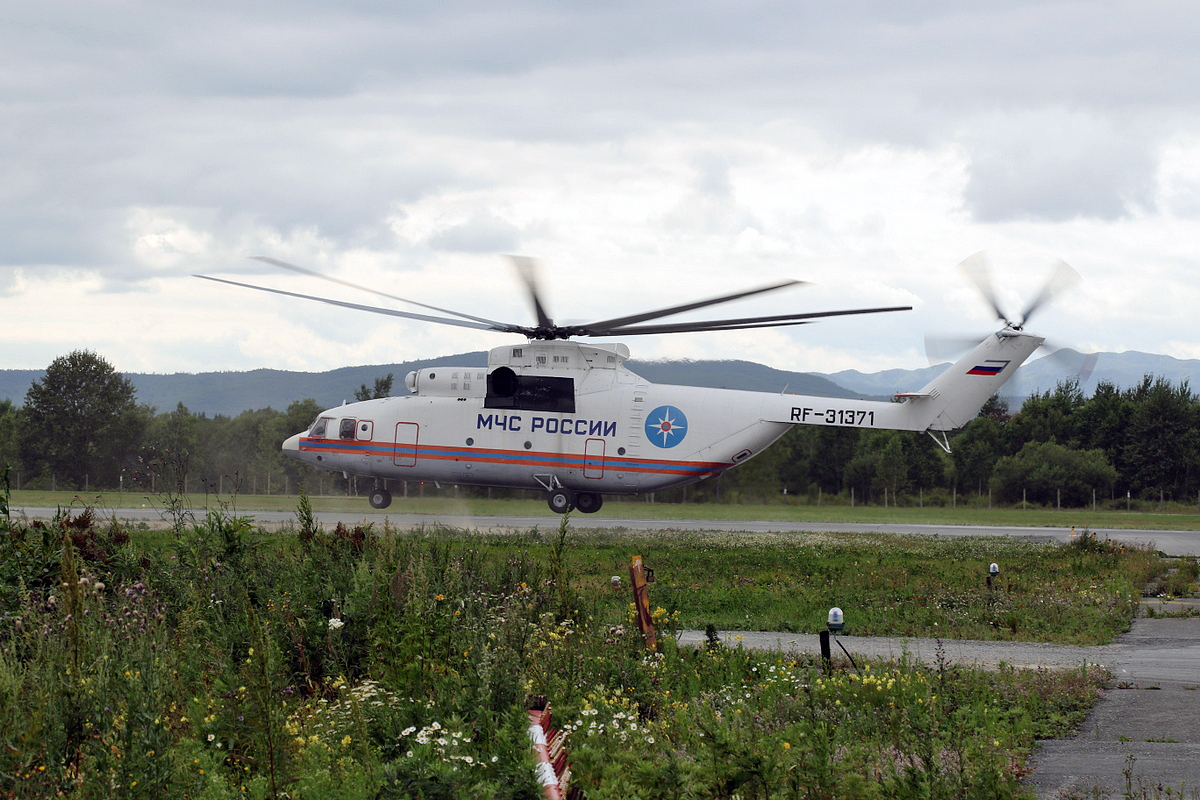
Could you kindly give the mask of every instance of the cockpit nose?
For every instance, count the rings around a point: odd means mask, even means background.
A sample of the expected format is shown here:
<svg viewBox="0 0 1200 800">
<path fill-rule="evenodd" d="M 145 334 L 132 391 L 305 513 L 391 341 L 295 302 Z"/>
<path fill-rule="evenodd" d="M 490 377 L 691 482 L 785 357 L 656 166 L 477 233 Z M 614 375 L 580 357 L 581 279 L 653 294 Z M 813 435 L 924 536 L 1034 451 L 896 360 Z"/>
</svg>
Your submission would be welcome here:
<svg viewBox="0 0 1200 800">
<path fill-rule="evenodd" d="M 282 445 L 282 451 L 290 455 L 293 454 L 298 454 L 300 449 L 300 440 L 304 434 L 298 433 L 285 440 Z"/>
</svg>

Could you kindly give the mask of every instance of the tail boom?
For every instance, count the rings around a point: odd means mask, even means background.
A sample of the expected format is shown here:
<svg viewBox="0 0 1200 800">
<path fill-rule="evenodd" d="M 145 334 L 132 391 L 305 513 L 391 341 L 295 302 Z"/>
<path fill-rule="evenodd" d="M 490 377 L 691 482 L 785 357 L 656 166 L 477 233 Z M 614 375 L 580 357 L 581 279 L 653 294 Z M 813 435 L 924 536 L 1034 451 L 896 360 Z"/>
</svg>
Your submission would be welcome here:
<svg viewBox="0 0 1200 800">
<path fill-rule="evenodd" d="M 774 421 L 801 424 L 919 431 L 946 431 L 960 428 L 976 416 L 982 407 L 1012 376 L 1045 340 L 1009 327 L 987 338 L 920 390 L 896 395 L 899 402 L 891 402 L 799 396 L 784 396 Z"/>
</svg>

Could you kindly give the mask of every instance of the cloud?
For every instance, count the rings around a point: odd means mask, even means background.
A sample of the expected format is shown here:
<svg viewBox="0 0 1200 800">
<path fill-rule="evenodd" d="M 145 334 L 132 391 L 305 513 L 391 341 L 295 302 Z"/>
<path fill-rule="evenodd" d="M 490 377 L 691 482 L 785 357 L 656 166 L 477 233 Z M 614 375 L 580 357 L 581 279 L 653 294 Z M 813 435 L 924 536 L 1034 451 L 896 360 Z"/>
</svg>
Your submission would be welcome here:
<svg viewBox="0 0 1200 800">
<path fill-rule="evenodd" d="M 1120 271 L 1135 263 L 1167 286 L 1194 281 L 1194 222 L 1200 214 L 1197 53 L 1191 41 L 1200 10 L 1183 3 L 920 3 L 802 4 L 756 0 L 732 8 L 724 3 L 550 2 L 350 3 L 135 3 L 111 5 L 31 4 L 10 9 L 0 36 L 0 172 L 0 290 L 4 311 L 56 321 L 64 340 L 108 337 L 140 363 L 229 358 L 227 364 L 303 363 L 315 367 L 354 357 L 389 360 L 401 347 L 469 346 L 466 333 L 346 323 L 346 311 L 297 312 L 285 303 L 195 287 L 190 272 L 232 273 L 291 286 L 295 280 L 245 256 L 266 254 L 379 286 L 403 286 L 405 296 L 496 318 L 525 320 L 529 314 L 496 254 L 518 250 L 547 260 L 546 293 L 559 314 L 596 319 L 794 275 L 823 284 L 794 298 L 760 298 L 755 313 L 802 306 L 909 303 L 934 320 L 967 314 L 949 269 L 971 251 L 1012 243 L 1062 255 L 1129 303 L 1120 314 L 1174 306 L 1154 300 L 1159 288 L 1128 286 Z M 857 365 L 904 357 L 917 321 L 834 322 L 733 343 L 736 337 L 638 343 L 640 353 L 671 348 L 699 357 L 721 347 L 774 349 L 795 360 L 843 357 Z M 189 313 L 156 317 L 156 324 L 179 326 L 162 349 L 119 341 L 120 328 L 85 322 L 96 306 L 81 289 L 105 295 L 105 311 L 130 318 L 142 306 L 188 305 Z M 206 318 L 227 327 L 218 343 L 190 328 Z M 188 339 L 213 341 L 207 352 L 182 354 Z M 25 354 L 10 335 L 0 349 Z M 1019 288 L 1038 278 L 1010 273 Z"/>
<path fill-rule="evenodd" d="M 436 250 L 458 252 L 492 254 L 519 251 L 520 231 L 515 226 L 491 214 L 483 213 L 462 222 L 453 224 L 431 236 L 428 241 L 429 246 Z"/>
<path fill-rule="evenodd" d="M 972 158 L 965 194 L 966 205 L 984 223 L 1026 218 L 1061 221 L 1080 216 L 1114 220 L 1154 203 L 1156 154 L 1155 140 L 1134 129 L 1118 130 L 1110 121 L 1096 116 L 1056 108 L 986 116 L 973 122 L 967 137 Z"/>
</svg>

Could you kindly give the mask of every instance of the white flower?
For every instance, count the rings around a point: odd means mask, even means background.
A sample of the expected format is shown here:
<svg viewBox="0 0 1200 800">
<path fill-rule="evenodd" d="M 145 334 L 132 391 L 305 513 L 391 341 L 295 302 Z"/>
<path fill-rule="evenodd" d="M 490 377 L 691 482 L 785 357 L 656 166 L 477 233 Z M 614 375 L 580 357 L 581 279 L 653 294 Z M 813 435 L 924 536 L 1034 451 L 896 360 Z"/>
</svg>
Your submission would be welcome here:
<svg viewBox="0 0 1200 800">
<path fill-rule="evenodd" d="M 207 735 L 207 741 L 211 742 L 215 739 L 215 735 L 211 733 Z"/>
<path fill-rule="evenodd" d="M 330 630 L 339 630 L 344 626 L 344 622 L 339 618 L 331 618 L 328 622 L 328 626 Z"/>
</svg>

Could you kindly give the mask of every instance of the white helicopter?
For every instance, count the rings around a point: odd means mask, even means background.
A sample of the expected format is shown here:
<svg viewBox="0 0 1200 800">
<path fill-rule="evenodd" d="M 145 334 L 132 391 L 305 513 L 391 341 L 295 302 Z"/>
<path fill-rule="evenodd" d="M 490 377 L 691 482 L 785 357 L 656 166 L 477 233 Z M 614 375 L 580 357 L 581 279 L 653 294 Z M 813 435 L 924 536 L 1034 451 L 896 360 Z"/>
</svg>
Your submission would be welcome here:
<svg viewBox="0 0 1200 800">
<path fill-rule="evenodd" d="M 540 300 L 531 259 L 512 257 L 527 287 L 538 321 L 531 326 L 500 322 L 407 300 L 263 256 L 257 260 L 448 315 L 436 316 L 365 305 L 202 276 L 209 280 L 381 314 L 441 324 L 523 335 L 526 341 L 491 349 L 486 368 L 432 367 L 409 373 L 404 380 L 410 394 L 350 403 L 322 412 L 308 430 L 293 435 L 282 444 L 284 453 L 320 469 L 375 479 L 368 503 L 378 510 L 391 505 L 390 480 L 543 490 L 552 511 L 598 512 L 606 495 L 635 495 L 686 485 L 721 473 L 747 461 L 799 424 L 927 432 L 949 453 L 946 432 L 965 425 L 1045 340 L 1024 330 L 1025 320 L 1063 284 L 1065 263 L 1016 323 L 1006 318 L 992 294 L 981 253 L 962 262 L 1004 324 L 922 389 L 896 395 L 894 403 L 650 383 L 624 366 L 630 351 L 625 344 L 578 343 L 573 337 L 595 338 L 798 325 L 826 317 L 910 310 L 906 307 L 871 308 L 674 323 L 643 324 L 676 314 L 799 284 L 791 280 L 659 310 L 585 324 L 555 325 Z"/>
</svg>

